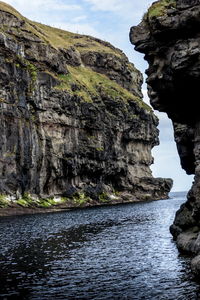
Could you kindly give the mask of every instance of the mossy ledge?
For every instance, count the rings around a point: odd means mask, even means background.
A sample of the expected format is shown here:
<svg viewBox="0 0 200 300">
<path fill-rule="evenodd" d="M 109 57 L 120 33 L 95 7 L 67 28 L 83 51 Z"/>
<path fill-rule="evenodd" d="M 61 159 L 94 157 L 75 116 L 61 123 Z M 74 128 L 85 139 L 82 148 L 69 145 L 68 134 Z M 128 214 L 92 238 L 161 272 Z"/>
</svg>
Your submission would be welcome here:
<svg viewBox="0 0 200 300">
<path fill-rule="evenodd" d="M 2 197 L 2 210 L 7 210 L 11 207 L 20 210 L 45 210 L 113 204 L 118 203 L 161 199 L 167 197 L 172 184 L 170 179 L 153 178 L 150 167 L 153 161 L 151 154 L 152 147 L 158 144 L 158 121 L 151 109 L 142 99 L 141 87 L 143 79 L 141 74 L 129 60 L 124 53 L 107 42 L 88 36 L 76 34 L 28 20 L 10 6 L 0 1 L 0 108 L 1 112 L 0 129 L 0 193 Z"/>
<path fill-rule="evenodd" d="M 146 15 L 148 18 L 149 19 L 154 18 L 161 17 L 165 15 L 166 15 L 168 9 L 176 9 L 176 4 L 177 4 L 176 0 L 161 0 L 154 2 L 148 10 L 148 11 Z"/>
<path fill-rule="evenodd" d="M 111 193 L 103 192 L 95 199 L 88 196 L 83 192 L 77 192 L 70 197 L 55 197 L 47 198 L 43 199 L 35 197 L 27 193 L 22 196 L 21 198 L 17 199 L 7 195 L 0 195 L 0 217 L 10 216 L 15 215 L 34 214 L 41 213 L 48 213 L 64 211 L 85 208 L 102 206 L 117 205 L 124 203 L 125 204 L 141 201 L 137 199 L 132 195 L 121 192 L 112 191 Z M 144 198 L 144 201 L 152 200 L 150 199 Z"/>
</svg>

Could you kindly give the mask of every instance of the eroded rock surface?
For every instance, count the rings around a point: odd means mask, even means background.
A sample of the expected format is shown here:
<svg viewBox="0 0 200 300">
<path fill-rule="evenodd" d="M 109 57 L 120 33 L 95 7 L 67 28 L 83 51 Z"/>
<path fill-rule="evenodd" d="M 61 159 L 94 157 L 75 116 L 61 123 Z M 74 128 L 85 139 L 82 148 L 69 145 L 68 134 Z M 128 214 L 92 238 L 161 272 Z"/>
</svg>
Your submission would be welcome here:
<svg viewBox="0 0 200 300">
<path fill-rule="evenodd" d="M 138 26 L 131 29 L 130 36 L 132 42 L 137 50 L 145 54 L 145 59 L 149 62 L 149 67 L 147 71 L 148 78 L 147 80 L 149 97 L 154 108 L 160 111 L 166 112 L 173 122 L 175 138 L 182 166 L 188 174 L 195 174 L 195 180 L 191 190 L 188 194 L 187 202 L 183 205 L 177 213 L 171 231 L 175 239 L 180 250 L 192 253 L 196 255 L 200 253 L 200 245 L 199 241 L 200 237 L 200 122 L 199 105 L 200 63 L 200 0 L 169 0 L 167 1 L 158 1 L 154 3 L 142 21 Z M 199 256 L 192 263 L 192 267 L 196 273 L 200 273 L 200 261 Z"/>
<path fill-rule="evenodd" d="M 0 1 L 0 111 L 1 115 L 0 124 L 0 194 L 10 195 L 12 199 L 23 197 L 24 193 L 36 198 L 57 197 L 71 197 L 78 193 L 82 193 L 79 203 L 84 203 L 84 194 L 89 202 L 95 200 L 102 203 L 107 201 L 114 202 L 156 199 L 166 198 L 172 184 L 170 179 L 153 178 L 149 167 L 153 161 L 151 154 L 152 147 L 158 144 L 157 118 L 153 114 L 151 110 L 142 100 L 141 88 L 142 76 L 128 60 L 122 52 L 109 44 L 92 37 L 79 35 L 53 28 L 37 23 L 29 21 L 12 8 Z"/>
</svg>

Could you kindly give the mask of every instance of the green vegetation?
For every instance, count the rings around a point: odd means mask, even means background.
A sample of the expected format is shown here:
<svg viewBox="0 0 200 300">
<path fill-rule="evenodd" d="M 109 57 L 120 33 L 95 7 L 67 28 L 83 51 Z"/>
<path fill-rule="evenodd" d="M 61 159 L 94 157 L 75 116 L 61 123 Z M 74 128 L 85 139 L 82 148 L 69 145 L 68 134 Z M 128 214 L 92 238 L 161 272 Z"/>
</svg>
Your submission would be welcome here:
<svg viewBox="0 0 200 300">
<path fill-rule="evenodd" d="M 68 200 L 65 198 L 61 198 L 60 201 L 56 201 L 54 198 L 40 199 L 34 199 L 27 193 L 25 193 L 21 199 L 17 200 L 17 204 L 23 207 L 38 207 L 47 208 L 58 205 L 59 204 L 66 202 Z"/>
<path fill-rule="evenodd" d="M 0 208 L 6 208 L 8 206 L 9 202 L 6 197 L 5 195 L 1 194 L 0 195 Z"/>
<path fill-rule="evenodd" d="M 83 102 L 93 102 L 93 98 L 98 98 L 100 93 L 110 97 L 115 101 L 116 98 L 126 102 L 130 101 L 134 101 L 138 103 L 138 105 L 148 110 L 152 109 L 139 98 L 140 97 L 135 96 L 130 92 L 115 82 L 111 80 L 106 76 L 104 74 L 98 73 L 94 71 L 89 68 L 80 66 L 81 67 L 74 67 L 68 66 L 69 74 L 65 75 L 59 75 L 58 77 L 61 83 L 56 89 L 66 90 L 70 93 L 74 94 L 82 98 Z M 72 88 L 76 85 L 76 89 L 72 92 Z"/>
<path fill-rule="evenodd" d="M 26 67 L 29 72 L 31 76 L 32 81 L 35 82 L 37 78 L 37 69 L 34 65 L 27 61 L 26 63 Z"/>
<path fill-rule="evenodd" d="M 9 57 L 7 58 L 5 58 L 5 62 L 8 63 L 13 63 L 14 59 L 13 61 L 13 58 Z"/>
<path fill-rule="evenodd" d="M 66 90 L 71 93 L 74 86 L 76 86 L 75 90 L 73 90 L 73 94 L 77 95 L 77 96 L 81 97 L 84 102 L 93 102 L 93 97 L 97 97 L 98 95 L 97 87 L 96 86 L 99 81 L 100 83 L 100 78 L 98 78 L 100 74 L 97 73 L 88 68 L 84 67 L 74 67 L 68 66 L 68 69 L 70 73 L 66 75 L 59 75 L 59 79 L 61 79 L 61 83 L 57 88 L 64 90 Z M 108 77 L 103 76 L 106 78 Z"/>
<path fill-rule="evenodd" d="M 52 198 L 47 198 L 49 199 L 40 199 L 38 203 L 38 205 L 39 207 L 48 208 L 52 206 L 54 206 L 58 203 Z"/>
<path fill-rule="evenodd" d="M 19 199 L 19 201 L 18 199 L 16 203 L 21 206 L 24 207 L 29 207 L 30 206 L 30 202 L 29 204 L 25 199 Z"/>
<path fill-rule="evenodd" d="M 57 86 L 57 89 L 66 90 L 71 94 L 79 96 L 82 100 L 82 101 L 91 103 L 93 102 L 92 98 L 96 95 L 97 97 L 97 92 L 90 82 L 89 74 L 95 73 L 91 70 L 83 67 L 72 67 L 68 66 L 70 73 L 66 75 L 59 75 L 60 82 L 61 82 L 59 86 Z M 74 87 L 76 88 L 74 90 L 73 86 Z"/>
<path fill-rule="evenodd" d="M 103 192 L 103 193 L 99 195 L 99 199 L 100 203 L 105 203 L 109 202 L 109 197 L 107 193 L 105 192 Z"/>
<path fill-rule="evenodd" d="M 22 198 L 18 199 L 16 202 L 12 202 L 24 208 L 50 208 L 58 206 L 63 203 L 68 203 L 70 208 L 71 207 L 83 207 L 88 204 L 90 203 L 94 203 L 92 199 L 83 192 L 78 192 L 71 198 L 62 197 L 58 199 L 53 198 L 39 199 L 32 198 L 30 194 L 26 193 L 24 194 Z M 102 192 L 98 197 L 98 199 L 99 203 L 104 204 L 108 203 L 112 200 L 111 199 L 108 193 L 104 192 Z M 5 208 L 9 206 L 10 205 L 10 201 L 8 200 L 6 195 L 0 194 L 0 208 Z M 113 195 L 117 197 L 119 196 L 119 192 L 113 191 Z"/>
<path fill-rule="evenodd" d="M 0 1 L 0 10 L 11 13 L 12 14 L 17 17 L 17 18 L 22 19 L 23 17 L 20 13 L 11 6 L 4 2 Z"/>
<path fill-rule="evenodd" d="M 26 65 L 26 67 L 29 73 L 31 78 L 31 82 L 29 88 L 29 92 L 32 93 L 34 91 L 35 87 L 35 83 L 37 79 L 37 69 L 34 65 L 29 62 L 27 62 Z"/>
<path fill-rule="evenodd" d="M 27 193 L 25 193 L 22 198 L 18 199 L 16 203 L 21 206 L 24 207 L 30 207 L 34 204 L 35 200 L 31 198 L 31 196 Z"/>
<path fill-rule="evenodd" d="M 61 83 L 57 88 L 62 90 L 66 90 L 71 94 L 79 96 L 82 100 L 84 102 L 92 103 L 95 98 L 99 98 L 99 94 L 107 96 L 117 101 L 123 101 L 127 102 L 132 101 L 137 102 L 139 106 L 151 112 L 151 108 L 138 97 L 133 95 L 132 93 L 104 75 L 96 72 L 88 68 L 80 66 L 81 67 L 76 67 L 66 66 L 69 70 L 69 74 L 56 76 L 55 74 L 51 76 L 59 78 Z M 124 54 L 120 50 L 115 48 L 107 42 L 101 41 L 92 37 L 73 33 L 63 30 L 28 20 L 9 5 L 0 1 L 0 10 L 8 12 L 15 16 L 19 19 L 24 21 L 24 24 L 17 30 L 24 31 L 29 34 L 35 35 L 45 43 L 50 45 L 56 49 L 62 48 L 67 49 L 70 47 L 75 47 L 79 52 L 92 51 L 102 53 L 110 53 L 121 58 Z M 29 93 L 33 92 L 35 86 L 35 82 L 37 78 L 37 68 L 31 63 L 18 55 L 18 59 L 15 63 L 16 68 L 22 67 L 27 69 L 31 78 L 31 82 L 29 88 Z M 136 72 L 134 66 L 130 63 L 129 68 L 131 72 Z M 174 2 L 171 0 L 163 0 L 162 3 Z M 2 26 L 1 30 L 7 31 Z M 152 12 L 150 7 L 150 16 Z"/>
<path fill-rule="evenodd" d="M 104 151 L 104 148 L 102 147 L 96 147 L 96 150 L 99 152 Z"/>
<path fill-rule="evenodd" d="M 113 47 L 108 43 L 104 42 L 100 42 L 96 39 L 89 36 L 79 35 L 81 34 L 76 34 L 63 30 L 31 21 L 24 17 L 16 10 L 11 6 L 5 3 L 0 1 L 0 10 L 10 13 L 15 16 L 19 19 L 25 21 L 25 24 L 23 25 L 23 29 L 34 34 L 39 38 L 46 43 L 50 44 L 52 46 L 57 49 L 60 48 L 69 48 L 70 46 L 74 46 L 81 52 L 83 52 L 89 48 L 91 52 L 92 51 L 97 51 L 101 52 L 112 53 L 118 56 L 122 56 L 121 51 Z"/>
<path fill-rule="evenodd" d="M 161 0 L 156 2 L 149 8 L 147 16 L 151 19 L 151 18 L 156 17 L 162 16 L 166 14 L 167 9 L 172 8 L 176 8 L 176 0 Z"/>
<path fill-rule="evenodd" d="M 115 190 L 114 188 L 113 190 L 113 194 L 117 197 L 121 196 L 120 195 L 120 192 Z"/>
<path fill-rule="evenodd" d="M 102 42 L 97 41 L 95 38 L 88 36 L 84 35 L 76 34 L 60 29 L 49 26 L 35 22 L 31 21 L 29 21 L 29 25 L 35 34 L 43 40 L 51 45 L 56 49 L 61 48 L 68 48 L 72 46 L 75 46 L 78 51 L 83 52 L 90 50 L 96 52 L 94 51 L 116 54 L 114 55 L 120 56 L 122 55 L 120 50 L 117 49 L 113 47 L 108 43 Z"/>
<path fill-rule="evenodd" d="M 76 205 L 81 206 L 91 201 L 90 197 L 86 196 L 84 192 L 78 192 L 80 193 L 76 193 L 73 197 L 73 201 Z"/>
<path fill-rule="evenodd" d="M 35 81 L 37 77 L 37 69 L 35 65 L 31 63 L 27 60 L 22 57 L 23 56 L 18 55 L 17 58 L 19 62 L 15 64 L 17 68 L 21 67 L 28 70 L 29 73 L 31 77 L 32 81 Z"/>
<path fill-rule="evenodd" d="M 31 82 L 29 87 L 29 91 L 30 93 L 33 92 L 36 80 L 37 80 L 37 69 L 35 65 L 31 63 L 27 60 L 21 56 L 19 55 L 17 55 L 17 59 L 18 61 L 19 62 L 15 63 L 16 68 L 18 68 L 20 67 L 27 70 L 28 71 L 31 78 Z"/>
</svg>

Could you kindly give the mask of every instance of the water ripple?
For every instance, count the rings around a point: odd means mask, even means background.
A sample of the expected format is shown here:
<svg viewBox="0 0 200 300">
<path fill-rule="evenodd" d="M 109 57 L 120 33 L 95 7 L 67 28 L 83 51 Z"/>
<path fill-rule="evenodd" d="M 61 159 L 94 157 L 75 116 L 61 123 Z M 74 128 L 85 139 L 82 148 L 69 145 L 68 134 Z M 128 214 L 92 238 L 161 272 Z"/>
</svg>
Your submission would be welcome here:
<svg viewBox="0 0 200 300">
<path fill-rule="evenodd" d="M 51 299 L 116 299 L 177 300 L 199 299 L 199 283 L 195 281 L 190 271 L 188 257 L 178 255 L 176 247 L 170 236 L 168 228 L 173 219 L 175 212 L 184 199 L 175 199 L 173 200 L 159 201 L 148 203 L 142 203 L 109 207 L 95 208 L 43 215 L 38 215 L 3 218 L 0 221 L 1 230 L 0 235 L 0 299 L 42 300 Z"/>
</svg>

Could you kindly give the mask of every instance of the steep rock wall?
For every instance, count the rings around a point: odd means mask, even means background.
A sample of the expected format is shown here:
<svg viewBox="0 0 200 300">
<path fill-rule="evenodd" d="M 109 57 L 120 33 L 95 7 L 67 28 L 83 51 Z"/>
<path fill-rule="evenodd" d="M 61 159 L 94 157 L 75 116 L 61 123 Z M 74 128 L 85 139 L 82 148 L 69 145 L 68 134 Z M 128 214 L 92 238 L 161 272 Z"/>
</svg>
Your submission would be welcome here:
<svg viewBox="0 0 200 300">
<path fill-rule="evenodd" d="M 148 76 L 148 91 L 152 106 L 156 109 L 160 111 L 166 112 L 173 122 L 175 139 L 182 166 L 185 170 L 187 174 L 195 174 L 195 179 L 192 188 L 188 194 L 187 202 L 183 205 L 177 213 L 173 224 L 170 228 L 180 250 L 198 255 L 192 262 L 192 267 L 195 272 L 200 272 L 200 246 L 199 242 L 200 236 L 200 134 L 199 94 L 200 74 L 200 0 L 162 0 L 154 3 L 150 8 L 140 24 L 136 27 L 131 27 L 130 38 L 136 49 L 145 54 L 145 59 L 149 62 L 149 67 L 146 72 Z"/>
<path fill-rule="evenodd" d="M 11 7 L 0 1 L 0 111 L 1 115 L 0 124 L 0 195 L 10 195 L 12 200 L 20 198 L 25 195 L 34 199 L 52 197 L 64 197 L 66 200 L 74 195 L 81 195 L 80 203 L 96 201 L 101 202 L 122 202 L 124 196 L 126 201 L 155 199 L 166 198 L 172 184 L 171 180 L 165 180 L 160 178 L 154 179 L 149 168 L 153 160 L 151 154 L 152 147 L 158 143 L 157 120 L 150 109 L 142 100 L 141 88 L 142 76 L 128 60 L 126 56 L 119 50 L 107 43 L 91 37 L 74 34 L 27 20 Z M 117 196 L 116 191 L 123 194 Z"/>
</svg>

